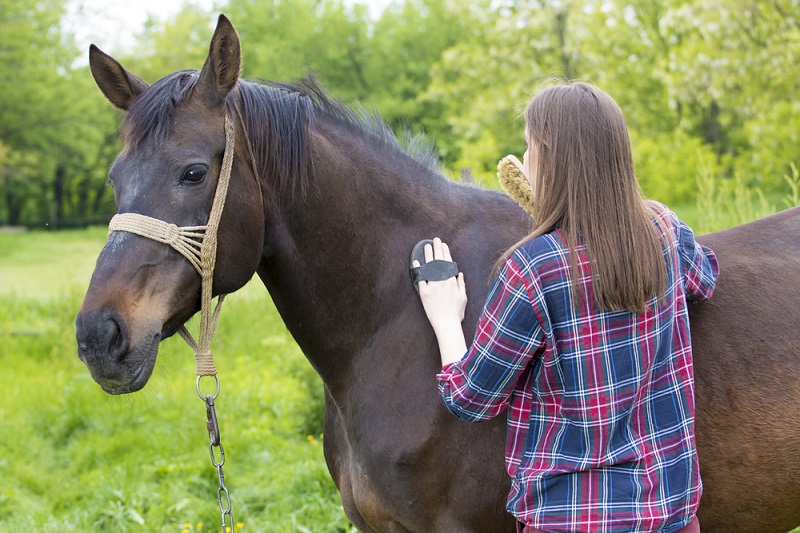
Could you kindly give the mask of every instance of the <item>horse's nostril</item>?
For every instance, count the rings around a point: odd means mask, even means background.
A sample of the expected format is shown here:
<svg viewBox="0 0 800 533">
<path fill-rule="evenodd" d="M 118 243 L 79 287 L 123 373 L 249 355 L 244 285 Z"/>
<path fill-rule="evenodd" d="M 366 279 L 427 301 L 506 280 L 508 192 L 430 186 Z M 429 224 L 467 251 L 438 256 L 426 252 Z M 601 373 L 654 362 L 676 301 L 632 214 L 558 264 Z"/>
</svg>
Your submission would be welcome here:
<svg viewBox="0 0 800 533">
<path fill-rule="evenodd" d="M 102 364 L 103 360 L 121 361 L 129 349 L 129 341 L 125 324 L 121 317 L 112 309 L 93 313 L 79 313 L 76 319 L 76 334 L 78 346 L 78 355 L 87 365 Z"/>
<path fill-rule="evenodd" d="M 128 350 L 128 339 L 121 325 L 121 321 L 114 312 L 108 317 L 104 327 L 106 332 L 104 336 L 108 341 L 108 356 L 117 360 L 121 360 Z"/>
</svg>

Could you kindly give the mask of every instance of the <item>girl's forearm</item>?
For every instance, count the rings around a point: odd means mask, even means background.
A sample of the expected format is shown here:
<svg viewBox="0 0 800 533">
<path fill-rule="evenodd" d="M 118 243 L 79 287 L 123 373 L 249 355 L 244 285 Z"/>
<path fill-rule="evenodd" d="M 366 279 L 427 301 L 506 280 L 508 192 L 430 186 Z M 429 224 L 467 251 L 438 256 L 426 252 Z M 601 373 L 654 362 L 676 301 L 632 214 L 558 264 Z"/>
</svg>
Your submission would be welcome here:
<svg viewBox="0 0 800 533">
<path fill-rule="evenodd" d="M 462 328 L 461 323 L 457 321 L 448 321 L 443 324 L 437 325 L 434 329 L 438 341 L 442 365 L 444 366 L 450 363 L 460 360 L 465 354 L 467 350 L 466 343 Z"/>
</svg>

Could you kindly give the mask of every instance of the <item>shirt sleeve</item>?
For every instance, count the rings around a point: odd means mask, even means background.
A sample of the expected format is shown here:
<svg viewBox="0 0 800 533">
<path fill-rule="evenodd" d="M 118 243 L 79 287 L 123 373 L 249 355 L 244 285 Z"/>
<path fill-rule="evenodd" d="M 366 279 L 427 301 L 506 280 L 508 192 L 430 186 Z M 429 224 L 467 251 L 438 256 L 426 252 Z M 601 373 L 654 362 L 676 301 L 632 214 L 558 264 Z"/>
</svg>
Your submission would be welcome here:
<svg viewBox="0 0 800 533">
<path fill-rule="evenodd" d="M 678 249 L 682 267 L 684 290 L 691 299 L 698 300 L 708 300 L 713 294 L 719 273 L 719 266 L 716 256 L 712 250 L 696 242 L 692 229 L 684 223 L 675 217 L 678 237 Z"/>
<path fill-rule="evenodd" d="M 528 262 L 515 260 L 518 250 L 506 263 L 492 282 L 484 309 L 478 323 L 475 337 L 468 351 L 461 360 L 445 366 L 437 376 L 440 396 L 445 405 L 453 414 L 466 421 L 474 422 L 491 419 L 504 411 L 519 377 L 533 357 L 545 345 L 545 335 L 534 307 L 542 304 L 541 289 L 531 272 L 525 272 L 524 266 Z"/>
</svg>

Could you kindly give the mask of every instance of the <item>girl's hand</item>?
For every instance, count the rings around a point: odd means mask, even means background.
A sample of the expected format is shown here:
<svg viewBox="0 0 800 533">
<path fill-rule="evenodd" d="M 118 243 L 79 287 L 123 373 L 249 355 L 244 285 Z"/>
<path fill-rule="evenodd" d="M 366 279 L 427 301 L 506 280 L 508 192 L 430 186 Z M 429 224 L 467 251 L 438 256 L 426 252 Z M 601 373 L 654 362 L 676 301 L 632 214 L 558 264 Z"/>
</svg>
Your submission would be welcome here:
<svg viewBox="0 0 800 533">
<path fill-rule="evenodd" d="M 516 156 L 512 155 L 508 155 L 503 159 L 506 159 L 513 164 L 526 179 L 528 179 L 527 165 L 528 153 L 527 149 L 524 155 L 522 163 Z"/>
<path fill-rule="evenodd" d="M 454 324 L 458 325 L 460 331 L 460 324 L 464 318 L 467 301 L 464 274 L 459 272 L 458 276 L 441 281 L 422 281 L 418 283 L 420 297 L 427 316 L 437 335 L 451 329 Z M 433 246 L 427 244 L 424 249 L 425 262 L 429 262 L 435 259 L 441 260 L 452 261 L 449 247 L 438 238 L 433 238 Z M 414 261 L 413 266 L 420 266 L 418 261 Z"/>
</svg>

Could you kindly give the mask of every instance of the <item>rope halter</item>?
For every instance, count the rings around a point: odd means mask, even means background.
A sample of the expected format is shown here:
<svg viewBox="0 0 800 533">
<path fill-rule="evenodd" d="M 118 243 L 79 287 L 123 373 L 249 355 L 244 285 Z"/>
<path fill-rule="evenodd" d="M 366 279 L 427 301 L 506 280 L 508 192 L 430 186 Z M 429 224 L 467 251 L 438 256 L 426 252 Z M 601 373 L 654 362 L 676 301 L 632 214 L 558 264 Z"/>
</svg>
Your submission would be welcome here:
<svg viewBox="0 0 800 533">
<path fill-rule="evenodd" d="M 185 257 L 201 276 L 201 311 L 199 341 L 196 341 L 184 324 L 178 332 L 195 352 L 196 374 L 199 378 L 203 376 L 216 376 L 217 372 L 210 346 L 225 295 L 220 295 L 212 312 L 212 288 L 217 246 L 217 232 L 227 193 L 234 158 L 235 129 L 227 113 L 225 119 L 225 148 L 221 170 L 211 210 L 207 224 L 203 226 L 186 226 L 182 227 L 151 217 L 134 213 L 125 213 L 114 215 L 109 224 L 109 234 L 116 231 L 125 231 L 169 245 Z"/>
</svg>

